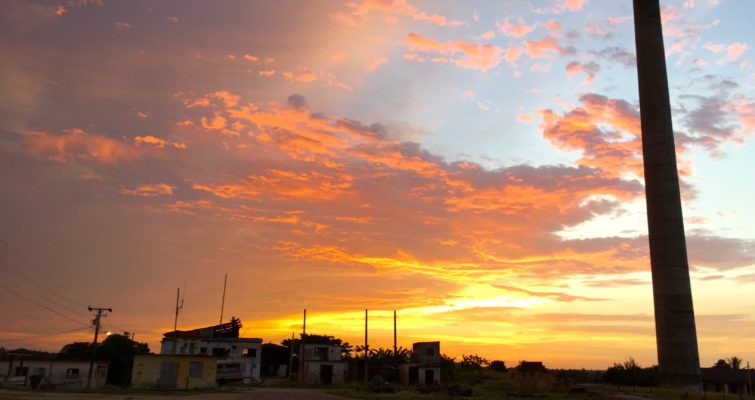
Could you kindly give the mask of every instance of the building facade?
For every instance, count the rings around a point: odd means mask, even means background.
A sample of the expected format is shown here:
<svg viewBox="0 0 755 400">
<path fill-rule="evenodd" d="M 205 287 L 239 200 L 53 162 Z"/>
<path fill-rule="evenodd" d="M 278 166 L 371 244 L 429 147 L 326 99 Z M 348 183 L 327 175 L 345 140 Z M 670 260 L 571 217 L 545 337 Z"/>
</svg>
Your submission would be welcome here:
<svg viewBox="0 0 755 400">
<path fill-rule="evenodd" d="M 413 348 L 411 361 L 400 366 L 399 373 L 399 379 L 401 383 L 405 384 L 436 385 L 441 383 L 441 372 L 440 363 L 441 361 L 440 342 L 435 342 L 418 342 L 413 344 Z"/>
<path fill-rule="evenodd" d="M 23 354 L 6 353 L 0 361 L 0 383 L 7 385 L 31 387 L 46 387 L 72 389 L 89 388 L 89 370 L 90 362 L 86 360 L 67 360 L 38 358 Z M 98 361 L 93 364 L 92 383 L 91 388 L 103 387 L 106 383 L 108 368 L 108 361 Z"/>
<path fill-rule="evenodd" d="M 239 330 L 242 326 L 240 319 L 232 318 L 231 322 L 187 331 L 178 330 L 165 333 L 161 343 L 161 355 L 189 355 L 212 356 L 217 358 L 219 368 L 223 371 L 230 369 L 235 369 L 237 364 L 241 374 L 243 383 L 252 383 L 260 380 L 262 338 L 239 338 Z"/>
<path fill-rule="evenodd" d="M 300 346 L 299 359 L 300 373 L 299 378 L 300 382 L 311 384 L 330 384 L 343 382 L 345 377 L 347 363 L 341 359 L 341 346 L 325 344 L 314 344 L 302 343 Z"/>
<path fill-rule="evenodd" d="M 139 355 L 135 356 L 131 379 L 133 388 L 151 389 L 155 388 L 166 389 L 183 389 L 181 390 L 212 388 L 216 386 L 218 360 L 216 357 L 199 355 Z"/>
</svg>

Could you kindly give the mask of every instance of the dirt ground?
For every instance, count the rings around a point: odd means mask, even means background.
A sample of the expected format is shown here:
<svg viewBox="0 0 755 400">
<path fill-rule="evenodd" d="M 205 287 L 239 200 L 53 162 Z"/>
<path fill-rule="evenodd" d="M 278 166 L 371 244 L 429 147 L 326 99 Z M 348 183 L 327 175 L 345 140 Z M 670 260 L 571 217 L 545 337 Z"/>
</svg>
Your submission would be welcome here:
<svg viewBox="0 0 755 400">
<path fill-rule="evenodd" d="M 166 395 L 132 394 L 53 393 L 0 390 L 0 400 L 155 400 L 159 399 L 192 400 L 317 400 L 343 400 L 344 398 L 327 393 L 321 390 L 309 389 L 269 388 L 257 388 L 246 392 L 222 393 L 189 393 L 183 394 L 179 392 L 175 394 Z"/>
</svg>

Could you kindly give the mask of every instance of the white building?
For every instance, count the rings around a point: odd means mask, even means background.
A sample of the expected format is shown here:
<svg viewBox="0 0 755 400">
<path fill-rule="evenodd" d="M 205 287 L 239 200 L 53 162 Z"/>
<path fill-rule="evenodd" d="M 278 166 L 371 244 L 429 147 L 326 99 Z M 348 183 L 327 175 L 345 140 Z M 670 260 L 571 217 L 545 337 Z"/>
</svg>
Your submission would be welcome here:
<svg viewBox="0 0 755 400">
<path fill-rule="evenodd" d="M 300 346 L 300 381 L 309 384 L 326 384 L 339 383 L 344 381 L 347 363 L 341 359 L 341 346 L 325 344 L 302 343 Z"/>
<path fill-rule="evenodd" d="M 223 367 L 218 369 L 218 379 L 224 379 L 223 376 L 234 376 L 226 371 L 238 367 L 244 384 L 260 380 L 261 358 L 261 352 L 262 338 L 239 338 L 239 330 L 242 325 L 240 319 L 232 318 L 231 322 L 208 327 L 185 331 L 178 330 L 165 333 L 161 343 L 161 354 L 198 355 L 208 355 L 218 357 L 218 365 Z"/>
<path fill-rule="evenodd" d="M 73 389 L 88 388 L 88 375 L 90 362 L 85 360 L 48 359 L 34 357 L 24 354 L 6 353 L 0 361 L 0 384 L 12 386 L 41 387 L 51 387 Z M 106 385 L 108 366 L 107 361 L 98 361 L 94 363 L 92 377 L 92 388 L 97 388 Z"/>
</svg>

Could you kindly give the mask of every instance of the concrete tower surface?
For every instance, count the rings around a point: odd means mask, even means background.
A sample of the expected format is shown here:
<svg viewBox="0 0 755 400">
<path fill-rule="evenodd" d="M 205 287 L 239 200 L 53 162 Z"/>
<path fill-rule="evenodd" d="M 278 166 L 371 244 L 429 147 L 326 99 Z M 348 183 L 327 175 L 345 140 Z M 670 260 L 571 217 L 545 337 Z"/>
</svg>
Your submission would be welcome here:
<svg viewBox="0 0 755 400">
<path fill-rule="evenodd" d="M 650 251 L 655 313 L 659 383 L 666 386 L 699 391 L 702 387 L 695 323 L 684 230 L 666 69 L 659 0 L 634 0 L 634 19 L 641 118 L 642 142 Z"/>
</svg>

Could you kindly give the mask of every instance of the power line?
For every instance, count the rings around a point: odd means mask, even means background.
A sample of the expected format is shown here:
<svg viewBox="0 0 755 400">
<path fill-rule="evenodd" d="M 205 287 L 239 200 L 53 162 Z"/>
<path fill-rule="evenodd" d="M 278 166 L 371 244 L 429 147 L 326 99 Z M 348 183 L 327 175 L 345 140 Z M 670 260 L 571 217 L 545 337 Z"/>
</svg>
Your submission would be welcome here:
<svg viewBox="0 0 755 400">
<path fill-rule="evenodd" d="M 58 316 L 74 322 L 78 324 L 83 325 L 88 327 L 89 325 L 88 323 L 77 320 L 59 311 L 40 303 L 33 299 L 26 296 L 20 292 L 13 288 L 4 284 L 5 283 L 0 283 L 0 286 L 4 287 L 9 290 L 15 293 L 15 294 L 29 302 Z"/>
<path fill-rule="evenodd" d="M 66 290 L 64 285 L 54 284 L 58 282 L 40 268 L 35 265 L 34 263 L 5 241 L 0 238 L 0 243 L 18 258 L 25 262 L 27 266 L 35 270 L 40 275 L 53 284 L 47 288 L 46 292 L 53 293 L 72 304 L 77 309 L 83 308 L 87 305 L 78 299 L 76 299 L 74 295 L 67 290 Z M 9 264 L 5 265 L 14 270 L 21 275 L 25 277 L 28 281 L 36 282 L 36 280 L 28 277 L 25 273 Z"/>
</svg>

